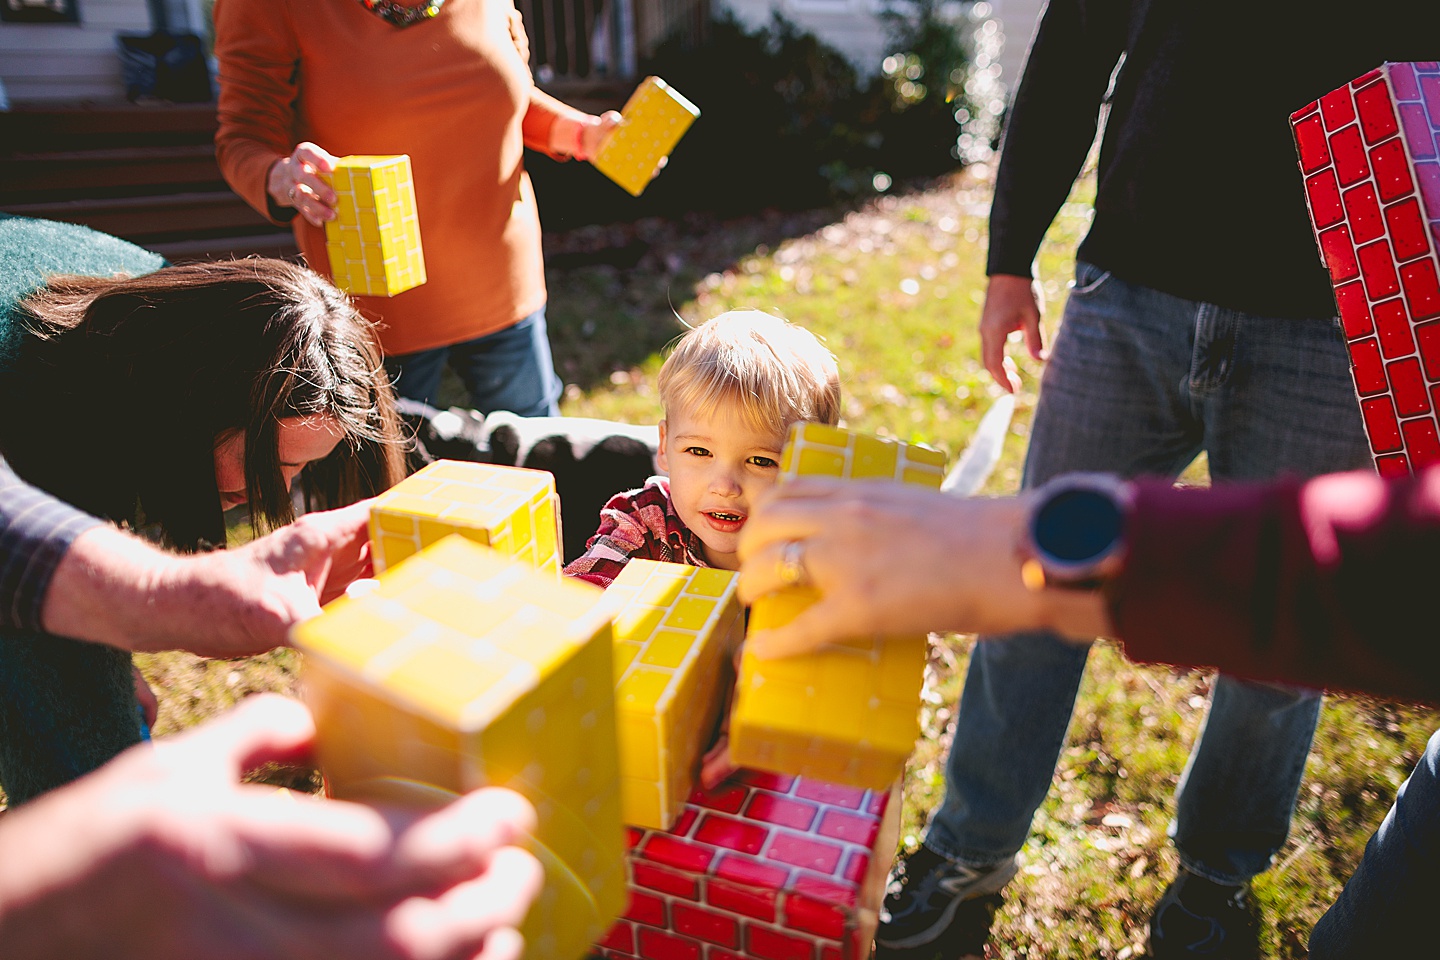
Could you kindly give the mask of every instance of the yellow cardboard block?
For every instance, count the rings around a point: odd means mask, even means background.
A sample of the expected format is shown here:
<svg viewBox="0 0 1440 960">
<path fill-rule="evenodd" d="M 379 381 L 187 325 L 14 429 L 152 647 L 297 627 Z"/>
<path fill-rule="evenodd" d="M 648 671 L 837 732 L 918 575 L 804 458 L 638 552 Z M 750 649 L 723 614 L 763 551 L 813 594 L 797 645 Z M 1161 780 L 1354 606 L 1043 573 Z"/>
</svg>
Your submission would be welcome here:
<svg viewBox="0 0 1440 960">
<path fill-rule="evenodd" d="M 461 461 L 441 460 L 428 465 L 379 496 L 371 509 L 370 532 L 375 570 L 378 574 L 453 532 L 521 560 L 558 578 L 561 567 L 559 512 L 552 474 L 546 471 Z"/>
<path fill-rule="evenodd" d="M 634 196 L 639 196 L 648 185 L 656 168 L 670 153 L 700 113 L 699 108 L 659 78 L 652 76 L 646 78 L 632 94 L 622 111 L 625 122 L 608 137 L 592 160 L 593 166 Z"/>
<path fill-rule="evenodd" d="M 337 218 L 325 224 L 327 251 L 334 283 L 349 294 L 392 296 L 427 282 L 409 156 L 352 156 L 340 158 L 328 180 L 337 195 Z"/>
<path fill-rule="evenodd" d="M 764 662 L 742 653 L 736 705 L 730 721 L 730 750 L 736 764 L 871 789 L 883 789 L 899 777 L 919 731 L 917 714 L 927 646 L 926 636 L 870 637 L 853 638 L 806 655 Z M 930 448 L 855 434 L 835 427 L 811 423 L 792 425 L 780 466 L 780 481 L 805 474 L 852 479 L 889 479 L 939 488 L 944 476 L 945 455 Z M 795 586 L 758 599 L 751 608 L 750 629 L 758 630 L 786 624 L 815 601 L 814 591 Z"/>
<path fill-rule="evenodd" d="M 337 599 L 318 617 L 295 627 L 291 638 L 305 654 L 304 689 L 317 723 L 317 758 L 334 795 L 344 798 L 405 800 L 426 805 L 486 785 L 508 787 L 528 797 L 539 815 L 533 848 L 546 867 L 545 887 L 523 928 L 527 960 L 579 960 L 625 907 L 626 889 L 614 707 L 612 634 L 600 592 L 586 584 L 560 580 L 454 535 L 380 575 L 378 587 L 362 596 Z"/>
<path fill-rule="evenodd" d="M 694 788 L 703 751 L 714 731 L 734 676 L 731 661 L 744 633 L 743 610 L 736 596 L 737 573 L 634 558 L 606 591 L 606 604 L 614 613 L 616 709 L 620 749 L 622 814 L 627 825 L 669 830 Z"/>
</svg>

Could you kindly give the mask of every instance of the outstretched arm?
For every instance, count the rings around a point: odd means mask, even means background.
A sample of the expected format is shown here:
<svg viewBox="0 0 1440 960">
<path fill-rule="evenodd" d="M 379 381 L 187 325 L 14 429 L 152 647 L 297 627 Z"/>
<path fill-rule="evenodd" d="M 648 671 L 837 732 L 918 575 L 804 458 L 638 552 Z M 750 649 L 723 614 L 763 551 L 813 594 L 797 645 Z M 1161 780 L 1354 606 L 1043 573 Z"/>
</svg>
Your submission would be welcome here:
<svg viewBox="0 0 1440 960">
<path fill-rule="evenodd" d="M 506 790 L 483 790 L 430 813 L 286 796 L 271 788 L 239 784 L 240 774 L 267 761 L 292 761 L 307 754 L 315 730 L 302 705 L 272 695 L 252 698 L 229 715 L 153 747 L 135 748 L 95 773 L 12 812 L 0 821 L 0 941 L 9 960 L 56 957 L 160 960 L 214 956 L 269 958 L 368 958 L 517 960 L 522 946 L 516 929 L 540 887 L 541 869 L 531 855 L 513 846 L 534 826 L 534 813 L 524 799 Z"/>
<path fill-rule="evenodd" d="M 216 658 L 253 655 L 285 644 L 290 626 L 319 612 L 321 604 L 338 595 L 353 580 L 370 572 L 367 530 L 369 503 L 365 501 L 337 510 L 308 515 L 241 548 L 185 557 L 168 554 L 115 528 L 100 525 L 78 536 L 55 570 L 44 605 L 42 625 L 46 632 L 110 645 L 138 652 L 180 648 Z"/>
</svg>

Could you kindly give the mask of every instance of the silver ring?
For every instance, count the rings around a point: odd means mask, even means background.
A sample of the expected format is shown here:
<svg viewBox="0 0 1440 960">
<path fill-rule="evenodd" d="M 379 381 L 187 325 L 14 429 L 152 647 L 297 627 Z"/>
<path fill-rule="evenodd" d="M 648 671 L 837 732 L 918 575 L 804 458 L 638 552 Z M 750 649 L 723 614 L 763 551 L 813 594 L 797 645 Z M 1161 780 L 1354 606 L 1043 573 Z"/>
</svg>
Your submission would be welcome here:
<svg viewBox="0 0 1440 960">
<path fill-rule="evenodd" d="M 294 206 L 297 184 L 292 183 L 287 195 L 288 201 L 292 206 Z"/>
<path fill-rule="evenodd" d="M 800 540 L 791 540 L 784 545 L 778 562 L 777 571 L 778 577 L 785 586 L 796 586 L 805 583 L 808 579 L 808 574 L 804 565 L 804 542 Z"/>
</svg>

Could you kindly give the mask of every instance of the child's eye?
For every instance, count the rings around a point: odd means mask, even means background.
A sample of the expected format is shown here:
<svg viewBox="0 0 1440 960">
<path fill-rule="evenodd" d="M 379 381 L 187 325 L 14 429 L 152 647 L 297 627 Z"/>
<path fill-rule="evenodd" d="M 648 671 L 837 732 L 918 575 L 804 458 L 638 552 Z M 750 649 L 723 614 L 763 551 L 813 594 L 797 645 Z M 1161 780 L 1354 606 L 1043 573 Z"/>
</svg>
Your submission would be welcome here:
<svg viewBox="0 0 1440 960">
<path fill-rule="evenodd" d="M 765 456 L 754 456 L 749 458 L 749 462 L 754 465 L 766 469 L 779 467 L 778 461 L 772 458 Z"/>
<path fill-rule="evenodd" d="M 693 446 L 685 448 L 684 452 L 689 455 L 701 457 L 707 457 L 710 455 L 710 451 L 706 448 L 697 446 Z"/>
</svg>

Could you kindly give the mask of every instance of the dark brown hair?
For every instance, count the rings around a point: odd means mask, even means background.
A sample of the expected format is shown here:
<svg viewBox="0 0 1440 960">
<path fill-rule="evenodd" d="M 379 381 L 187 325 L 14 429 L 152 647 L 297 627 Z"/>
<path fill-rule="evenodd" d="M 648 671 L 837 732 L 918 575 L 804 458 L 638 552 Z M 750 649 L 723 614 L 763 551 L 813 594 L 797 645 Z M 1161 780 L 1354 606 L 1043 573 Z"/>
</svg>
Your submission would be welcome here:
<svg viewBox="0 0 1440 960">
<path fill-rule="evenodd" d="M 116 521 L 155 523 L 170 544 L 185 549 L 224 544 L 225 534 L 214 470 L 214 445 L 236 431 L 244 433 L 247 496 L 256 532 L 293 520 L 292 502 L 281 473 L 276 429 L 283 418 L 325 415 L 339 423 L 345 435 L 330 457 L 307 468 L 302 477 L 315 505 L 338 505 L 383 490 L 403 476 L 403 449 L 393 399 L 372 327 L 337 288 L 305 268 L 282 260 L 250 259 L 169 267 L 135 278 L 54 277 L 15 313 L 27 328 L 11 372 L 0 378 L 0 449 L 22 477 L 83 508 Z"/>
</svg>

